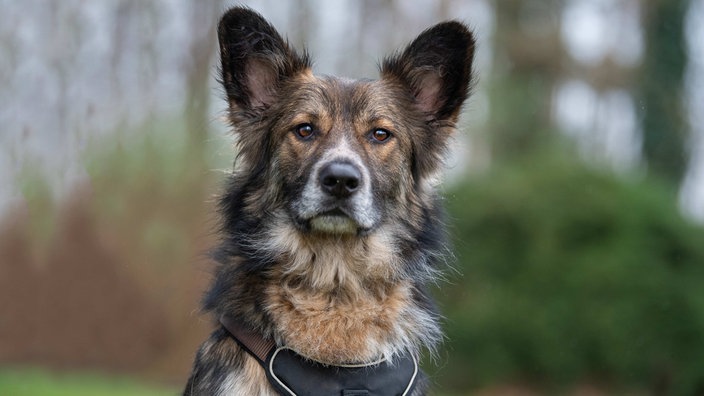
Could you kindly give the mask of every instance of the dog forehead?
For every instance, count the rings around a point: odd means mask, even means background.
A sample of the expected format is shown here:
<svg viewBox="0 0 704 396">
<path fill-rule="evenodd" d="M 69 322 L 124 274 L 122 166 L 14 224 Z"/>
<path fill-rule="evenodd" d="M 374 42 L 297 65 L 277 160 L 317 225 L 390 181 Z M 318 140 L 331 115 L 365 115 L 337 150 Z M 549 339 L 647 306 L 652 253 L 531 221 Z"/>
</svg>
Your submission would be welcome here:
<svg viewBox="0 0 704 396">
<path fill-rule="evenodd" d="M 397 87 L 382 80 L 364 79 L 354 79 L 342 77 L 326 76 L 310 76 L 305 79 L 299 80 L 295 92 L 297 109 L 315 113 L 323 109 L 332 116 L 353 120 L 361 118 L 371 119 L 380 118 L 392 118 L 409 99 L 408 95 Z"/>
</svg>

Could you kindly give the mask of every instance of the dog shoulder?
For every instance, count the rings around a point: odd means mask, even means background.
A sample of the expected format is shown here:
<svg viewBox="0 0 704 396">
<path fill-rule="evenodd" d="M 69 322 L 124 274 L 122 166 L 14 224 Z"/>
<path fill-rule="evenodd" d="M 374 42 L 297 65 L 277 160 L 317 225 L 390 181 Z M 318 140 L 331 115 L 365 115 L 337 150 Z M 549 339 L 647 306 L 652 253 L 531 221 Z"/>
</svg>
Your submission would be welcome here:
<svg viewBox="0 0 704 396">
<path fill-rule="evenodd" d="M 259 363 L 241 348 L 224 329 L 218 328 L 201 346 L 197 354 L 192 372 L 185 389 L 183 396 L 249 396 L 253 395 L 268 396 L 274 396 L 278 394 L 269 386 L 266 376 Z"/>
</svg>

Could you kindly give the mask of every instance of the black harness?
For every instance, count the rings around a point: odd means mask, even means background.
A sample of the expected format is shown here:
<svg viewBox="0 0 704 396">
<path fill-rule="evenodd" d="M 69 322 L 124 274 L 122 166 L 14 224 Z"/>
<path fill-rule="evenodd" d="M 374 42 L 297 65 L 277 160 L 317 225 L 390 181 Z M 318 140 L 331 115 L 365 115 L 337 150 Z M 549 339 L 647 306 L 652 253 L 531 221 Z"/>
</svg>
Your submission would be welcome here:
<svg viewBox="0 0 704 396">
<path fill-rule="evenodd" d="M 243 349 L 256 359 L 265 371 L 270 384 L 283 396 L 406 396 L 411 394 L 416 385 L 419 372 L 417 359 L 409 352 L 395 358 L 393 362 L 383 360 L 367 364 L 332 366 L 310 360 L 285 347 L 277 347 L 273 341 L 264 339 L 260 334 L 250 331 L 237 321 L 229 317 L 224 316 L 219 320 L 224 327 Z"/>
</svg>

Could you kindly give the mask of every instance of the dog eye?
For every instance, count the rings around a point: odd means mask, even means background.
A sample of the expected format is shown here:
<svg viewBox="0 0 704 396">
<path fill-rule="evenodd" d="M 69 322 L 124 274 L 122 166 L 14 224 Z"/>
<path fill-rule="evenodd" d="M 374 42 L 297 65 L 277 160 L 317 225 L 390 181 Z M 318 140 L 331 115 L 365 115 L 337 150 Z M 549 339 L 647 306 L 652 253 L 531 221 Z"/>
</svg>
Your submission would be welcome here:
<svg viewBox="0 0 704 396">
<path fill-rule="evenodd" d="M 373 130 L 371 134 L 372 139 L 377 142 L 384 142 L 388 140 L 392 135 L 389 131 L 382 129 L 378 128 L 378 129 Z"/>
<path fill-rule="evenodd" d="M 312 136 L 314 132 L 314 129 L 312 125 L 307 123 L 304 123 L 299 125 L 295 127 L 295 133 L 299 138 L 306 139 Z"/>
</svg>

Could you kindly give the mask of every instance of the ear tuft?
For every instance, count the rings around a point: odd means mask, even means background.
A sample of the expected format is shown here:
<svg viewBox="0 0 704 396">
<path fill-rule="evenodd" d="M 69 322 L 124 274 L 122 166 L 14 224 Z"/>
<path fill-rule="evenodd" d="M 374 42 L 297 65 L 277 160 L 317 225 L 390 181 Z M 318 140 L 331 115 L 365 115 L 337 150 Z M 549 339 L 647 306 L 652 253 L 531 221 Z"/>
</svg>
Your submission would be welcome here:
<svg viewBox="0 0 704 396">
<path fill-rule="evenodd" d="M 469 93 L 472 76 L 472 65 L 474 56 L 475 40 L 471 31 L 462 23 L 455 21 L 449 21 L 434 26 L 420 34 L 402 53 L 385 59 L 381 68 L 382 78 L 396 80 L 406 87 L 414 97 L 419 110 L 426 114 L 427 120 L 456 120 L 462 105 Z"/>
</svg>

